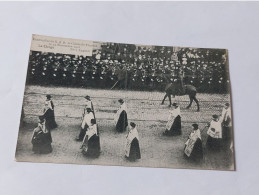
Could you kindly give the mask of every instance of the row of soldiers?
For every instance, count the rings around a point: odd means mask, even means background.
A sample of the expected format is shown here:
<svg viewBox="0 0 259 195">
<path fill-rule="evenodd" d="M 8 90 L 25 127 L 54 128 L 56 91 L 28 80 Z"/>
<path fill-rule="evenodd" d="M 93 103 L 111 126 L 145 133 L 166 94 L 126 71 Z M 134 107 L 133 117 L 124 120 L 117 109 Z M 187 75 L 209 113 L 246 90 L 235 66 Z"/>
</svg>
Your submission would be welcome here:
<svg viewBox="0 0 259 195">
<path fill-rule="evenodd" d="M 126 70 L 133 89 L 140 87 L 139 83 L 146 87 L 151 86 L 156 89 L 161 83 L 168 82 L 163 75 L 169 75 L 170 82 L 177 82 L 178 76 L 181 71 L 184 75 L 185 83 L 190 83 L 200 87 L 205 86 L 204 90 L 213 87 L 214 92 L 224 92 L 226 83 L 228 79 L 228 75 L 226 65 L 226 61 L 223 57 L 225 54 L 220 51 L 212 56 L 219 56 L 211 58 L 212 52 L 203 52 L 196 50 L 181 49 L 176 52 L 169 48 L 162 47 L 158 49 L 134 50 L 133 54 L 131 53 L 110 53 L 103 49 L 99 50 L 92 56 L 77 56 L 60 54 L 42 53 L 34 51 L 31 52 L 29 63 L 29 78 L 28 82 L 33 83 L 47 84 L 100 87 L 103 88 L 111 87 L 118 78 L 117 72 L 122 68 Z M 165 57 L 164 53 L 168 53 L 170 57 Z M 159 55 L 155 55 L 152 53 L 159 53 Z M 215 88 L 216 83 L 219 89 Z"/>
</svg>

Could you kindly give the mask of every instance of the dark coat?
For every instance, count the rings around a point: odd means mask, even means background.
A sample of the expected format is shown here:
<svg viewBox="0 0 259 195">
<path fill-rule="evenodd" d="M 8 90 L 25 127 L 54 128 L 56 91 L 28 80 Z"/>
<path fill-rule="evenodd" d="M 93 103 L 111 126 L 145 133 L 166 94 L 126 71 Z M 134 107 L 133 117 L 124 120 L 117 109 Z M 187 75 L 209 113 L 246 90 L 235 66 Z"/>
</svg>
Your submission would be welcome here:
<svg viewBox="0 0 259 195">
<path fill-rule="evenodd" d="M 33 146 L 32 150 L 36 153 L 44 154 L 51 153 L 52 151 L 52 145 L 51 147 L 52 140 L 51 133 L 49 132 L 47 133 L 43 133 L 43 131 L 36 132 L 34 132 L 33 137 L 31 142 Z"/>
<path fill-rule="evenodd" d="M 169 131 L 167 129 L 164 133 L 164 135 L 171 136 L 180 135 L 182 134 L 181 127 L 181 117 L 179 114 L 175 119 Z"/>
<path fill-rule="evenodd" d="M 87 142 L 87 149 L 86 153 L 83 149 L 83 154 L 88 157 L 95 158 L 99 157 L 100 153 L 100 139 L 98 135 L 93 135 Z"/>
<path fill-rule="evenodd" d="M 123 132 L 127 129 L 126 128 L 128 125 L 127 112 L 124 110 L 123 110 L 120 115 L 118 121 L 116 125 L 116 130 L 119 132 Z"/>
<path fill-rule="evenodd" d="M 136 159 L 140 159 L 141 157 L 140 149 L 139 144 L 139 142 L 137 138 L 134 138 L 131 143 L 130 151 L 128 159 L 132 161 L 135 161 Z"/>
<path fill-rule="evenodd" d="M 43 115 L 44 119 L 46 120 L 45 124 L 47 129 L 50 130 L 51 130 L 57 127 L 56 120 L 55 122 L 54 110 L 48 109 Z"/>
</svg>

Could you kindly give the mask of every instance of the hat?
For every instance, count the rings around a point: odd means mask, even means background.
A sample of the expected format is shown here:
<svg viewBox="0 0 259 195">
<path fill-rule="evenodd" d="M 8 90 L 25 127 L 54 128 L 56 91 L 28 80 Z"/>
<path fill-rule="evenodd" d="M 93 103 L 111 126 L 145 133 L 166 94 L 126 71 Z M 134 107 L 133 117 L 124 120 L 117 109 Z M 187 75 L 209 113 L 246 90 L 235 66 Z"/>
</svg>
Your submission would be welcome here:
<svg viewBox="0 0 259 195">
<path fill-rule="evenodd" d="M 96 119 L 91 119 L 91 123 L 94 124 L 96 124 Z"/>
<path fill-rule="evenodd" d="M 47 99 L 50 99 L 51 97 L 51 95 L 46 95 Z"/>
<path fill-rule="evenodd" d="M 84 97 L 85 99 L 90 100 L 90 95 L 89 97 L 88 95 Z"/>
<path fill-rule="evenodd" d="M 119 99 L 118 102 L 123 103 L 124 103 L 124 100 L 123 99 Z"/>
<path fill-rule="evenodd" d="M 177 103 L 174 103 L 171 105 L 177 107 L 178 106 Z"/>
<path fill-rule="evenodd" d="M 44 116 L 39 116 L 40 123 L 41 122 L 45 121 L 44 120 Z"/>
<path fill-rule="evenodd" d="M 225 103 L 225 106 L 229 106 L 230 105 L 227 101 L 227 103 Z"/>
<path fill-rule="evenodd" d="M 191 125 L 196 129 L 198 129 L 198 124 L 194 123 L 194 124 Z"/>
<path fill-rule="evenodd" d="M 91 112 L 92 111 L 91 108 L 86 108 L 87 112 Z"/>
<path fill-rule="evenodd" d="M 134 129 L 136 126 L 136 124 L 134 122 L 130 122 L 130 127 L 131 125 Z"/>
<path fill-rule="evenodd" d="M 214 118 L 215 119 L 219 118 L 218 117 L 218 115 L 215 114 L 211 116 Z"/>
</svg>

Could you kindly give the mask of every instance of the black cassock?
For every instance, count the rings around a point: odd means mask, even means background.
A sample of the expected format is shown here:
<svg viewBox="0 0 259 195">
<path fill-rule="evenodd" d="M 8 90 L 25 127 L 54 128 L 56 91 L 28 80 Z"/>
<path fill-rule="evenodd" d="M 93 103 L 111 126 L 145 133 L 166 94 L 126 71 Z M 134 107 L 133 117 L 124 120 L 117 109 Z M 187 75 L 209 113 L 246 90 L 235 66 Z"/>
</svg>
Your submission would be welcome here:
<svg viewBox="0 0 259 195">
<path fill-rule="evenodd" d="M 100 140 L 99 136 L 95 134 L 95 135 L 92 136 L 87 142 L 87 151 L 84 150 L 82 151 L 85 156 L 95 158 L 99 157 L 100 153 Z"/>
<path fill-rule="evenodd" d="M 137 138 L 134 138 L 131 143 L 129 155 L 128 159 L 131 161 L 135 161 L 136 159 L 140 159 L 141 157 L 140 151 L 139 142 Z"/>
<path fill-rule="evenodd" d="M 119 118 L 116 125 L 116 130 L 119 132 L 123 132 L 125 131 L 127 126 L 128 126 L 128 123 L 127 114 L 125 110 L 123 110 L 120 114 Z"/>
<path fill-rule="evenodd" d="M 202 143 L 201 139 L 198 138 L 195 143 L 193 147 L 193 149 L 189 157 L 185 154 L 185 157 L 189 159 L 197 162 L 202 160 L 203 158 L 203 150 Z"/>
<path fill-rule="evenodd" d="M 209 150 L 216 151 L 220 151 L 221 149 L 221 142 L 222 140 L 218 138 L 214 138 L 209 135 L 208 136 L 206 145 Z"/>
<path fill-rule="evenodd" d="M 54 110 L 50 109 L 48 109 L 43 115 L 44 119 L 46 120 L 45 125 L 48 130 L 51 130 L 57 127 L 56 120 L 55 122 Z"/>
<path fill-rule="evenodd" d="M 43 133 L 42 129 L 41 131 L 37 132 L 34 132 L 33 137 L 31 142 L 33 146 L 32 150 L 36 153 L 45 154 L 50 153 L 52 152 L 52 148 L 51 143 L 52 143 L 52 139 L 50 131 L 47 133 Z"/>
<path fill-rule="evenodd" d="M 225 113 L 225 117 L 224 115 L 223 120 L 221 124 L 222 126 L 222 139 L 225 143 L 227 146 L 228 147 L 230 146 L 231 138 L 232 137 L 231 133 L 232 133 L 231 131 L 232 129 L 230 125 L 231 121 L 231 119 L 229 115 L 228 114 L 226 118 L 226 114 L 228 113 Z"/>
<path fill-rule="evenodd" d="M 177 135 L 181 135 L 182 134 L 181 129 L 181 117 L 179 114 L 175 119 L 169 131 L 167 129 L 164 133 L 164 135 L 171 136 Z"/>
<path fill-rule="evenodd" d="M 231 133 L 232 129 L 229 125 L 230 121 L 230 118 L 226 119 L 228 120 L 222 122 L 222 145 L 225 149 L 229 149 L 231 143 L 232 131 Z"/>
</svg>

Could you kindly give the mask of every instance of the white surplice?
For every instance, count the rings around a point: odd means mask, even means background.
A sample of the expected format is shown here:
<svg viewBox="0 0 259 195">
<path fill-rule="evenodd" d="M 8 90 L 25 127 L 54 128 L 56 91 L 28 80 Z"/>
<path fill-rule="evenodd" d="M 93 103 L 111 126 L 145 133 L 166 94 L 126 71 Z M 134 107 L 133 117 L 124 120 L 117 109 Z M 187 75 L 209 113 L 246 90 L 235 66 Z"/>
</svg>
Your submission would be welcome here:
<svg viewBox="0 0 259 195">
<path fill-rule="evenodd" d="M 136 138 L 139 142 L 139 139 L 138 132 L 136 128 L 132 128 L 134 129 L 131 129 L 126 137 L 126 140 L 125 153 L 126 156 L 129 157 L 131 144 L 134 138 Z"/>
<path fill-rule="evenodd" d="M 212 120 L 210 123 L 209 130 L 208 128 L 207 134 L 211 136 L 213 138 L 222 138 L 222 131 L 221 120 L 217 121 Z M 210 129 L 214 128 L 215 130 L 215 132 L 214 132 Z"/>
<path fill-rule="evenodd" d="M 87 135 L 88 137 L 88 141 L 93 135 L 97 135 L 97 125 L 95 124 L 90 126 L 89 126 L 85 136 L 84 139 L 85 139 Z"/>
<path fill-rule="evenodd" d="M 186 146 L 184 152 L 189 158 L 193 150 L 195 144 L 198 138 L 199 139 L 201 140 L 201 137 L 200 130 L 198 129 L 196 130 L 190 134 L 189 138 L 185 144 Z"/>
<path fill-rule="evenodd" d="M 228 121 L 226 120 L 230 119 L 230 121 L 228 125 L 230 128 L 232 126 L 231 117 L 231 110 L 229 106 L 227 109 L 223 108 L 221 116 L 222 120 L 221 118 L 222 122 Z"/>
<path fill-rule="evenodd" d="M 92 112 L 88 113 L 87 112 L 84 116 L 84 118 L 81 125 L 81 128 L 84 129 L 86 124 L 89 126 L 91 125 L 91 119 L 94 119 L 94 116 Z"/>
<path fill-rule="evenodd" d="M 168 121 L 166 125 L 166 129 L 169 130 L 170 130 L 170 129 L 174 122 L 175 118 L 179 115 L 180 115 L 180 107 L 178 106 L 177 108 L 169 111 L 170 115 L 169 113 Z"/>
<path fill-rule="evenodd" d="M 90 108 L 93 112 L 93 105 L 91 100 L 87 101 L 82 114 L 82 122 L 84 118 L 84 117 L 87 112 L 87 108 Z"/>
</svg>

